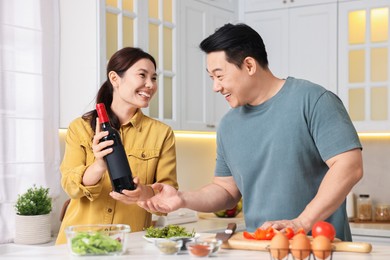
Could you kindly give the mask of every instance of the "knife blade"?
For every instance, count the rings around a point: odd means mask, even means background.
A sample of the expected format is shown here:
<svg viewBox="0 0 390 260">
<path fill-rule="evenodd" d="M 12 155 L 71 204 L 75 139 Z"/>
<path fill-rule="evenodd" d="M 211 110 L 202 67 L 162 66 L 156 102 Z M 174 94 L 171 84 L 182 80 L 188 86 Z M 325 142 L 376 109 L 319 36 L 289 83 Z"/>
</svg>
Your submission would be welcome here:
<svg viewBox="0 0 390 260">
<path fill-rule="evenodd" d="M 237 226 L 236 223 L 229 223 L 227 227 L 224 232 L 218 232 L 216 235 L 216 239 L 218 240 L 222 240 L 224 242 L 228 241 L 229 238 L 233 235 L 235 231 Z"/>
</svg>

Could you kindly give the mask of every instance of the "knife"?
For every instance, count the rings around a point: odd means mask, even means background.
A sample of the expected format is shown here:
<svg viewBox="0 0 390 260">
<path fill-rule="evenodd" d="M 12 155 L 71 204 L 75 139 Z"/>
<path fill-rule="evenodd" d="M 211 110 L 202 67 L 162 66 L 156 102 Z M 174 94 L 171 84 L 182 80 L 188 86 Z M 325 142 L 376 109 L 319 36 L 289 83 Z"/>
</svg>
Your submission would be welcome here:
<svg viewBox="0 0 390 260">
<path fill-rule="evenodd" d="M 223 232 L 218 232 L 216 235 L 216 240 L 222 240 L 222 242 L 226 242 L 234 233 L 236 229 L 236 223 L 229 223 L 225 231 Z"/>
</svg>

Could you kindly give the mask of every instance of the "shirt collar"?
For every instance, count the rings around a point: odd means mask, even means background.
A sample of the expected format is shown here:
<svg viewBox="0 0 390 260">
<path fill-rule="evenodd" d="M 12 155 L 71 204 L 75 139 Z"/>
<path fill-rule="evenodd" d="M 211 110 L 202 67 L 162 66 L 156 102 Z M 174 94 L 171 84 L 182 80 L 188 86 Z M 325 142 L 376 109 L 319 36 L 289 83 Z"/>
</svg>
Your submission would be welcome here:
<svg viewBox="0 0 390 260">
<path fill-rule="evenodd" d="M 142 121 L 144 117 L 144 115 L 141 109 L 137 109 L 137 111 L 134 115 L 127 123 L 123 124 L 123 126 L 127 126 L 131 125 L 139 131 L 143 130 L 142 129 Z"/>
</svg>

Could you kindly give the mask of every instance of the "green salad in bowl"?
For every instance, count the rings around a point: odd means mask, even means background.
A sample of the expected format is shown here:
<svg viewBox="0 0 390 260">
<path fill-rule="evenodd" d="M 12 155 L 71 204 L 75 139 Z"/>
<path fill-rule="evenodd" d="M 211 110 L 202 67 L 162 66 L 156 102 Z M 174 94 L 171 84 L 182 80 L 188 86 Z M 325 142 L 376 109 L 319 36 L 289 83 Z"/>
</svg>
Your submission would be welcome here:
<svg viewBox="0 0 390 260">
<path fill-rule="evenodd" d="M 67 240 L 68 242 L 68 246 L 72 254 L 81 256 L 100 255 L 118 255 L 122 254 L 125 250 L 125 244 L 126 234 L 130 232 L 130 226 L 126 225 L 118 224 L 117 225 L 113 224 L 114 225 L 83 225 L 71 226 L 66 229 Z"/>
</svg>

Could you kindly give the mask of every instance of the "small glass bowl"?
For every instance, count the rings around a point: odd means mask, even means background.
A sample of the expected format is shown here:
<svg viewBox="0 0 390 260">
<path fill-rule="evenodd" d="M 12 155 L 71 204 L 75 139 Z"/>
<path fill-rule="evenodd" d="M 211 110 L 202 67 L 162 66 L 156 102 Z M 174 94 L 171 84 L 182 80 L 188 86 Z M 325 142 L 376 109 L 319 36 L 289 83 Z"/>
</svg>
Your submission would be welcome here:
<svg viewBox="0 0 390 260">
<path fill-rule="evenodd" d="M 211 255 L 216 255 L 219 250 L 220 249 L 223 242 L 221 241 L 223 240 L 212 239 L 214 240 L 208 241 L 201 241 L 200 239 L 199 243 L 202 243 L 206 245 L 208 244 L 212 244 L 213 245 L 213 249 Z"/>
<path fill-rule="evenodd" d="M 195 242 L 196 240 L 196 238 L 194 237 L 174 237 L 170 238 L 170 240 L 175 241 L 180 241 L 181 239 L 182 243 L 183 241 L 181 249 L 182 251 L 186 251 L 187 249 L 186 244 L 190 242 Z"/>
<path fill-rule="evenodd" d="M 183 241 L 181 240 L 176 240 L 176 241 L 168 239 L 158 239 L 160 240 L 156 240 L 155 243 L 156 247 L 160 250 L 161 253 L 168 255 L 174 255 L 178 253 L 181 249 L 183 245 Z"/>
<path fill-rule="evenodd" d="M 67 240 L 67 244 L 70 251 L 73 255 L 83 256 L 100 255 L 122 255 L 125 251 L 126 234 L 130 233 L 131 230 L 129 225 L 119 224 L 97 224 L 95 225 L 78 225 L 70 226 L 65 229 Z"/>
<path fill-rule="evenodd" d="M 214 245 L 212 242 L 208 242 L 198 241 L 196 242 L 188 242 L 186 245 L 187 249 L 189 252 L 191 256 L 200 257 L 205 257 L 209 256 L 213 253 Z"/>
</svg>

